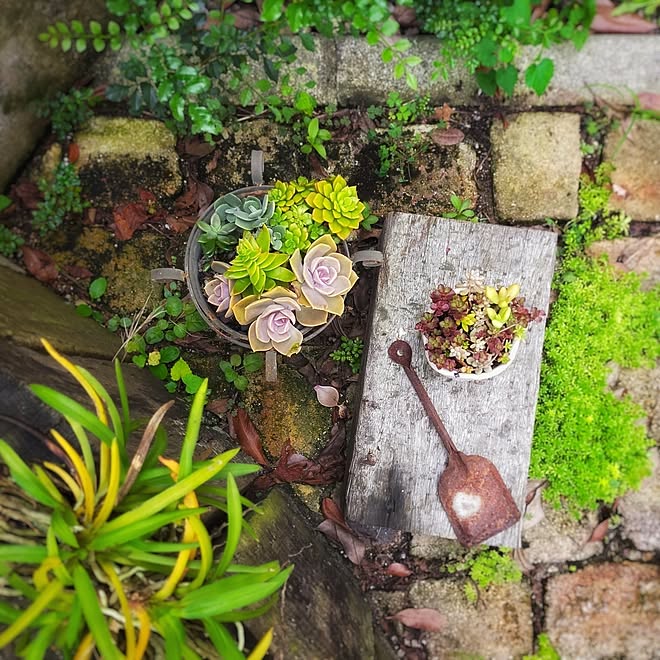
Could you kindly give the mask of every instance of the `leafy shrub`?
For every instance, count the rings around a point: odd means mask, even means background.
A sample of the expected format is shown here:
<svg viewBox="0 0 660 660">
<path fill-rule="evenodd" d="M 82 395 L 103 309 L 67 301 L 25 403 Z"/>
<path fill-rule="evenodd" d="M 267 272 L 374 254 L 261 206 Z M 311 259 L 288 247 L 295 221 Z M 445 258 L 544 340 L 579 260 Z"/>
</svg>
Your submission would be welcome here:
<svg viewBox="0 0 660 660">
<path fill-rule="evenodd" d="M 59 227 L 67 216 L 74 214 L 81 214 L 89 204 L 81 199 L 81 183 L 74 165 L 66 161 L 62 161 L 55 171 L 53 180 L 49 181 L 43 178 L 39 180 L 38 186 L 44 197 L 33 214 L 32 219 L 33 227 L 43 236 L 53 231 Z"/>
<path fill-rule="evenodd" d="M 522 45 L 530 45 L 539 47 L 534 60 L 524 72 L 525 85 L 540 95 L 545 91 L 554 73 L 554 64 L 550 58 L 542 57 L 544 49 L 556 43 L 571 41 L 578 50 L 583 46 L 589 34 L 589 27 L 595 14 L 595 0 L 566 3 L 552 2 L 542 17 L 532 20 L 533 0 L 493 0 L 449 2 L 436 2 L 432 0 L 416 0 L 411 3 L 416 9 L 425 31 L 436 35 L 440 41 L 440 58 L 434 62 L 436 78 L 440 76 L 447 77 L 449 71 L 461 62 L 476 77 L 477 83 L 485 94 L 492 96 L 498 89 L 511 96 L 521 73 L 513 62 Z"/>
<path fill-rule="evenodd" d="M 60 142 L 64 142 L 77 127 L 83 124 L 93 116 L 93 107 L 100 101 L 100 97 L 96 95 L 92 89 L 88 88 L 72 89 L 68 94 L 60 93 L 54 98 L 43 103 L 37 114 L 43 117 L 50 119 L 53 131 Z"/>
<path fill-rule="evenodd" d="M 12 643 L 21 657 L 42 658 L 53 647 L 67 657 L 91 657 L 94 652 L 105 659 L 155 657 L 192 658 L 211 657 L 244 658 L 242 643 L 237 643 L 226 624 L 261 615 L 293 569 L 282 569 L 274 562 L 252 567 L 232 563 L 243 527 L 243 505 L 252 505 L 240 495 L 235 478 L 258 470 L 255 466 L 229 463 L 238 450 L 232 450 L 200 463 L 192 461 L 203 412 L 206 380 L 194 398 L 178 461 L 161 456 L 168 444 L 161 422 L 171 404 L 162 405 L 146 426 L 135 455 L 129 460 L 127 438 L 140 424 L 130 416 L 127 394 L 119 365 L 115 364 L 121 404 L 119 410 L 103 387 L 87 371 L 69 362 L 44 341 L 48 353 L 78 381 L 93 402 L 93 411 L 51 388 L 34 384 L 32 392 L 66 418 L 77 441 L 78 450 L 54 429 L 52 445 L 65 466 L 49 462 L 29 468 L 8 444 L 0 439 L 0 457 L 13 478 L 0 475 L 2 522 L 10 531 L 0 551 L 0 582 L 5 600 L 0 606 L 0 648 Z M 222 509 L 228 518 L 223 550 L 216 561 L 211 538 L 201 516 L 210 507 Z M 270 642 L 270 630 L 249 657 L 262 659 Z M 27 600 L 27 607 L 13 607 L 6 598 Z M 91 437 L 98 443 L 98 461 L 93 455 Z"/>
<path fill-rule="evenodd" d="M 8 227 L 4 225 L 0 225 L 0 254 L 1 254 L 7 257 L 12 257 L 24 243 L 24 239 L 13 231 Z"/>
<path fill-rule="evenodd" d="M 351 339 L 342 335 L 339 348 L 331 353 L 330 356 L 334 361 L 348 364 L 353 374 L 357 374 L 360 369 L 364 345 L 362 338 L 355 338 Z"/>
</svg>

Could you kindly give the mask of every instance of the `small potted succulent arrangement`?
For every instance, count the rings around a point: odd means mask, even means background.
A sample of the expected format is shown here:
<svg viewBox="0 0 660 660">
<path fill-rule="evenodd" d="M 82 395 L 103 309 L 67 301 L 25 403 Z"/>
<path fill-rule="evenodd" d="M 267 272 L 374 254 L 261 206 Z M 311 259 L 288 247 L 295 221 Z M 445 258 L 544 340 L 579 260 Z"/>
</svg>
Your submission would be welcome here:
<svg viewBox="0 0 660 660">
<path fill-rule="evenodd" d="M 333 318 L 343 313 L 345 297 L 357 280 L 345 241 L 370 214 L 368 207 L 358 197 L 355 186 L 349 186 L 344 178 L 339 175 L 329 179 L 311 181 L 303 177 L 288 182 L 278 181 L 272 186 L 259 186 L 235 191 L 218 198 L 197 223 L 191 235 L 186 256 L 186 266 L 193 300 L 201 313 L 218 332 L 235 343 L 247 345 L 254 351 L 274 350 L 286 356 L 299 352 L 304 338 L 313 336 Z"/>
<path fill-rule="evenodd" d="M 501 373 L 512 362 L 530 323 L 540 321 L 544 313 L 535 307 L 529 308 L 525 306 L 525 299 L 519 296 L 520 288 L 518 284 L 497 287 L 486 286 L 478 273 L 471 272 L 465 281 L 453 287 L 439 285 L 431 294 L 431 304 L 415 327 L 421 333 L 427 360 L 433 369 L 444 376 L 469 380 L 482 380 Z"/>
</svg>

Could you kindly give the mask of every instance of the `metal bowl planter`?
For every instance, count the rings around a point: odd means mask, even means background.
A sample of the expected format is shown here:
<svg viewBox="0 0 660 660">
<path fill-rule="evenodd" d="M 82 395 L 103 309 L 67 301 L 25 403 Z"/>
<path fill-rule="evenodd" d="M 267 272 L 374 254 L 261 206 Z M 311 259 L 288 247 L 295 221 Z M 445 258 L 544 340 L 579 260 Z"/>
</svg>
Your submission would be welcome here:
<svg viewBox="0 0 660 660">
<path fill-rule="evenodd" d="M 197 310 L 207 323 L 219 336 L 233 344 L 246 348 L 250 348 L 247 332 L 236 329 L 219 318 L 215 310 L 209 305 L 204 292 L 200 267 L 202 252 L 201 246 L 198 240 L 202 232 L 196 224 L 191 231 L 186 248 L 184 263 L 185 278 L 191 298 Z M 241 198 L 252 196 L 260 197 L 268 193 L 273 186 L 265 185 L 248 186 L 231 192 Z M 332 322 L 333 316 L 327 322 L 320 326 L 300 328 L 305 341 L 320 334 Z M 207 220 L 213 212 L 213 207 L 209 206 L 208 210 L 199 218 L 202 220 Z M 350 256 L 347 245 L 343 241 L 342 250 L 346 256 Z"/>
</svg>

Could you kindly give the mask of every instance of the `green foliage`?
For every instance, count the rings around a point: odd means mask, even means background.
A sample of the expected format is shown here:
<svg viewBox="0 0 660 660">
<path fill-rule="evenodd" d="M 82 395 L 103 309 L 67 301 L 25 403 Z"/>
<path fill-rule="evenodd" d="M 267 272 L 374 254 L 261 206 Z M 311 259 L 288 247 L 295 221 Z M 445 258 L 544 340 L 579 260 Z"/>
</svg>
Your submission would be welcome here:
<svg viewBox="0 0 660 660">
<path fill-rule="evenodd" d="M 306 143 L 301 147 L 301 151 L 306 154 L 311 153 L 314 149 L 323 159 L 327 159 L 327 152 L 324 143 L 330 140 L 332 136 L 330 132 L 326 129 L 320 128 L 319 121 L 317 117 L 310 119 L 305 118 L 307 126 L 306 137 Z"/>
<path fill-rule="evenodd" d="M 74 214 L 81 214 L 90 204 L 81 199 L 81 183 L 74 165 L 63 160 L 57 167 L 52 182 L 43 178 L 38 181 L 38 186 L 44 198 L 39 204 L 32 217 L 33 227 L 43 236 L 53 231 L 59 227 L 67 216 Z"/>
<path fill-rule="evenodd" d="M 235 478 L 256 472 L 259 467 L 231 462 L 238 450 L 232 450 L 201 462 L 192 462 L 204 407 L 206 380 L 202 383 L 192 404 L 178 460 L 162 457 L 169 444 L 161 422 L 171 404 L 161 407 L 146 425 L 131 417 L 123 375 L 116 363 L 117 383 L 121 404 L 118 408 L 107 392 L 85 369 L 72 364 L 45 342 L 47 352 L 81 384 L 94 404 L 91 410 L 48 386 L 32 385 L 35 395 L 67 419 L 79 450 L 53 429 L 53 441 L 65 465 L 46 463 L 29 467 L 6 442 L 0 439 L 0 457 L 12 476 L 0 475 L 2 519 L 7 532 L 0 553 L 0 585 L 5 600 L 11 598 L 16 606 L 1 608 L 0 648 L 11 644 L 17 656 L 42 658 L 49 648 L 66 657 L 84 657 L 95 651 L 104 659 L 171 656 L 178 658 L 220 657 L 245 659 L 243 643 L 235 640 L 226 624 L 258 616 L 268 608 L 293 569 L 281 569 L 275 561 L 255 567 L 232 563 L 244 526 L 243 507 L 253 505 L 240 495 Z M 223 512 L 226 522 L 221 551 L 214 556 L 214 544 L 202 516 L 210 507 Z M 128 457 L 129 436 L 144 428 L 135 456 Z M 267 634 L 250 657 L 263 657 L 269 638 Z"/>
<path fill-rule="evenodd" d="M 503 552 L 497 549 L 487 549 L 479 552 L 475 555 L 468 555 L 465 561 L 447 566 L 448 572 L 453 573 L 466 570 L 473 583 L 467 582 L 465 586 L 465 596 L 471 602 L 476 602 L 478 595 L 475 585 L 486 590 L 490 585 L 511 582 L 519 582 L 522 578 L 522 571 L 512 558 L 511 554 Z"/>
<path fill-rule="evenodd" d="M 452 194 L 450 199 L 453 209 L 452 211 L 444 212 L 443 217 L 465 221 L 478 222 L 478 219 L 475 214 L 471 200 L 462 198 L 456 195 Z"/>
<path fill-rule="evenodd" d="M 0 254 L 1 254 L 7 257 L 12 257 L 24 243 L 24 239 L 8 227 L 4 225 L 0 225 Z"/>
<path fill-rule="evenodd" d="M 379 134 L 374 131 L 369 132 L 369 139 L 378 141 L 379 149 L 378 153 L 380 163 L 378 175 L 382 177 L 388 177 L 393 172 L 397 173 L 399 182 L 405 182 L 412 178 L 410 167 L 428 147 L 428 143 L 420 134 L 404 131 L 404 127 L 428 115 L 430 111 L 429 98 L 425 96 L 415 100 L 404 101 L 397 92 L 390 92 L 387 101 L 387 107 L 371 106 L 367 109 L 368 116 L 384 129 L 384 133 Z"/>
<path fill-rule="evenodd" d="M 96 302 L 105 294 L 107 287 L 107 279 L 103 277 L 100 277 L 93 280 L 90 284 L 88 290 L 88 294 L 92 302 Z M 91 306 L 85 303 L 76 305 L 76 312 L 79 316 L 86 317 L 91 317 L 99 323 L 103 324 L 103 316 L 101 312 L 92 308 Z"/>
<path fill-rule="evenodd" d="M 547 634 L 548 633 L 541 633 L 537 639 L 538 649 L 536 653 L 532 655 L 527 655 L 523 656 L 523 660 L 561 660 L 560 656 L 554 648 Z"/>
<path fill-rule="evenodd" d="M 258 295 L 273 288 L 279 283 L 289 283 L 295 279 L 294 273 L 283 265 L 288 262 L 288 254 L 270 253 L 270 234 L 267 227 L 263 227 L 256 238 L 247 231 L 244 232 L 243 237 L 238 243 L 236 250 L 236 256 L 224 274 L 227 279 L 235 280 L 233 292 L 237 294 L 241 293 L 245 296 L 253 294 Z"/>
<path fill-rule="evenodd" d="M 567 223 L 563 236 L 563 245 L 564 253 L 568 255 L 576 254 L 585 249 L 594 242 L 605 239 L 611 240 L 627 234 L 630 222 L 630 218 L 623 212 L 611 208 L 609 204 L 611 193 L 610 177 L 613 170 L 613 165 L 609 163 L 602 163 L 596 169 L 592 178 L 585 174 L 580 177 L 579 201 L 580 209 L 578 216 Z"/>
<path fill-rule="evenodd" d="M 334 361 L 349 364 L 353 374 L 357 374 L 360 369 L 364 344 L 362 338 L 349 338 L 342 335 L 339 348 L 329 355 Z"/>
<path fill-rule="evenodd" d="M 631 488 L 635 488 L 650 471 L 647 450 L 651 443 L 646 437 L 644 427 L 639 424 L 644 412 L 627 397 L 619 399 L 606 386 L 611 361 L 623 367 L 652 365 L 658 354 L 658 327 L 657 310 L 660 306 L 660 290 L 641 292 L 639 286 L 639 277 L 634 274 L 619 275 L 603 261 L 595 261 L 579 255 L 564 259 L 556 283 L 558 298 L 553 307 L 546 333 L 530 472 L 532 478 L 547 478 L 550 486 L 543 492 L 548 501 L 558 506 L 562 501 L 577 515 L 582 508 L 595 509 L 601 501 L 610 503 Z"/>
<path fill-rule="evenodd" d="M 612 13 L 613 16 L 618 16 L 624 14 L 639 12 L 643 12 L 647 17 L 652 18 L 660 8 L 660 0 L 626 0 L 615 7 Z"/>
<path fill-rule="evenodd" d="M 513 61 L 523 45 L 538 46 L 535 59 L 524 72 L 524 83 L 539 95 L 544 93 L 553 76 L 554 66 L 553 61 L 543 55 L 543 50 L 554 44 L 570 40 L 578 50 L 585 44 L 595 11 L 595 0 L 567 3 L 552 2 L 542 16 L 532 20 L 533 0 L 495 0 L 448 2 L 437 3 L 432 0 L 417 0 L 414 4 L 425 31 L 436 34 L 441 43 L 439 59 L 434 62 L 436 79 L 440 75 L 447 77 L 450 70 L 461 62 L 475 75 L 480 88 L 489 96 L 500 90 L 506 95 L 511 95 L 521 74 Z"/>
<path fill-rule="evenodd" d="M 58 93 L 55 98 L 45 102 L 39 107 L 37 114 L 50 120 L 52 125 L 52 130 L 60 142 L 64 142 L 76 128 L 80 126 L 93 116 L 93 107 L 100 101 L 100 97 L 96 95 L 92 89 L 88 88 L 73 89 L 68 93 Z"/>
<path fill-rule="evenodd" d="M 312 218 L 316 223 L 328 226 L 331 233 L 343 240 L 349 237 L 352 230 L 356 230 L 364 219 L 365 204 L 360 201 L 355 186 L 349 186 L 344 178 L 337 174 L 334 178 L 315 182 L 313 191 L 306 198 L 306 203 L 312 208 Z"/>
<path fill-rule="evenodd" d="M 264 359 L 262 354 L 258 353 L 249 353 L 243 356 L 238 353 L 234 353 L 230 356 L 229 361 L 220 361 L 219 366 L 226 381 L 234 386 L 240 392 L 245 391 L 249 383 L 247 376 L 245 374 L 253 373 L 262 370 L 264 363 Z"/>
<path fill-rule="evenodd" d="M 3 194 L 0 194 L 0 213 L 11 206 L 13 202 L 12 202 L 11 198 Z"/>
<path fill-rule="evenodd" d="M 164 290 L 165 300 L 153 310 L 144 324 L 138 325 L 137 320 L 115 317 L 108 322 L 109 329 L 127 328 L 129 336 L 123 347 L 135 365 L 141 368 L 147 367 L 152 374 L 164 382 L 167 390 L 173 392 L 180 388 L 188 394 L 195 394 L 201 385 L 203 378 L 193 373 L 189 365 L 181 356 L 181 349 L 173 343 L 185 338 L 188 334 L 206 330 L 207 325 L 191 302 L 183 302 L 180 297 L 180 292 L 176 283 L 171 283 Z"/>
</svg>

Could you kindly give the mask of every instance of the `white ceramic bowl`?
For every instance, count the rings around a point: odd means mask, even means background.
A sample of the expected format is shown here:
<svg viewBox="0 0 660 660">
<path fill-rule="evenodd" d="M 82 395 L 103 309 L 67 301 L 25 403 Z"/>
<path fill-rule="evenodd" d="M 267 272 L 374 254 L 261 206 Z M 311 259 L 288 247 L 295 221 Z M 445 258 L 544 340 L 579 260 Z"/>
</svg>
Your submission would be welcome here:
<svg viewBox="0 0 660 660">
<path fill-rule="evenodd" d="M 425 358 L 432 369 L 439 374 L 450 379 L 466 381 L 477 381 L 486 380 L 500 374 L 507 369 L 514 359 L 519 349 L 521 343 L 521 339 L 514 339 L 509 352 L 509 361 L 496 367 L 490 371 L 477 374 L 441 369 L 430 360 L 429 355 L 426 349 L 427 337 L 421 334 Z"/>
</svg>

